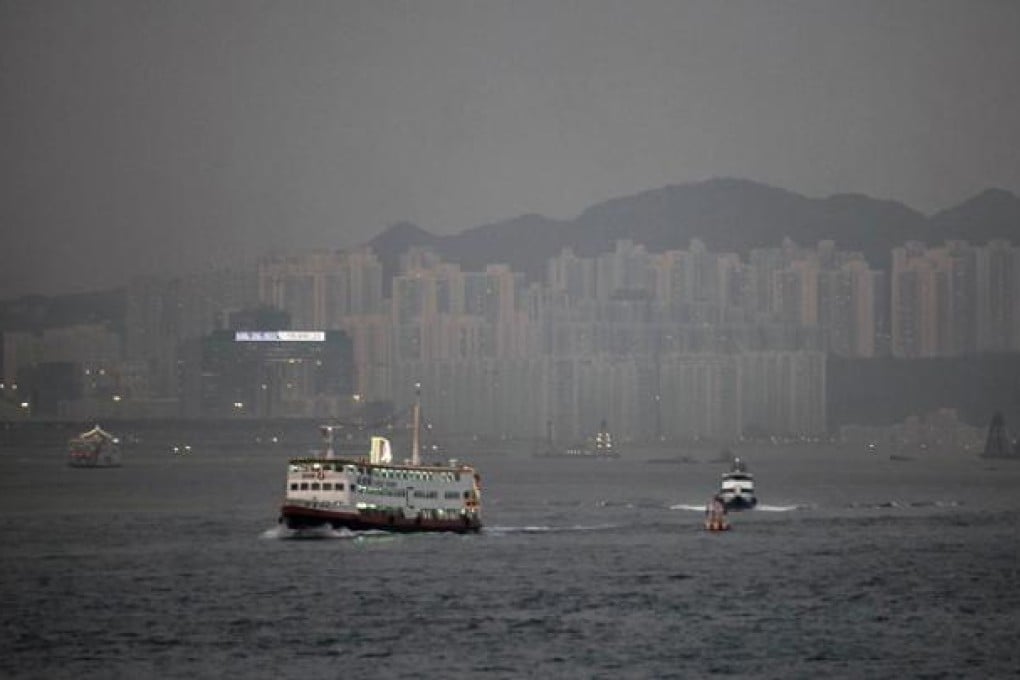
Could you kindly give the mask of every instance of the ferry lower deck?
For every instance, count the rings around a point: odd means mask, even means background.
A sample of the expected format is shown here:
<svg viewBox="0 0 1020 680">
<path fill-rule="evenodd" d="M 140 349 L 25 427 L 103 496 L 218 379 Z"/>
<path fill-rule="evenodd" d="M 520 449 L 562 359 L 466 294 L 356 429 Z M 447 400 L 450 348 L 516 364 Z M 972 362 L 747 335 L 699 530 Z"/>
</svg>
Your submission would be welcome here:
<svg viewBox="0 0 1020 680">
<path fill-rule="evenodd" d="M 475 533 L 481 530 L 481 521 L 477 513 L 457 515 L 449 514 L 438 515 L 427 511 L 420 511 L 411 516 L 388 508 L 358 509 L 351 511 L 338 510 L 334 507 L 321 507 L 316 503 L 291 502 L 284 504 L 281 513 L 281 521 L 291 529 L 306 529 L 327 525 L 334 529 L 347 529 L 353 531 L 381 530 L 401 533 L 434 532 Z"/>
<path fill-rule="evenodd" d="M 482 525 L 480 513 L 480 478 L 471 466 L 453 464 L 446 466 L 397 465 L 385 463 L 371 463 L 364 459 L 316 459 L 306 458 L 289 461 L 286 495 L 281 508 L 280 521 L 293 530 L 327 525 L 335 529 L 345 528 L 353 531 L 374 530 L 401 532 L 421 532 L 436 531 L 466 533 L 479 531 Z"/>
</svg>

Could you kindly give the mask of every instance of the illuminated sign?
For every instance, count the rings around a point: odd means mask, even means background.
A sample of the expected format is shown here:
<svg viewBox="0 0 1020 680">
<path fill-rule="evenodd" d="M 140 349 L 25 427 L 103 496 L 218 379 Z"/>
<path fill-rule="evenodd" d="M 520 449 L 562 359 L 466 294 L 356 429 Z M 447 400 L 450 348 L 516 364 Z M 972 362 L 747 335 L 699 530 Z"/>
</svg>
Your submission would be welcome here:
<svg viewBox="0 0 1020 680">
<path fill-rule="evenodd" d="M 325 342 L 325 331 L 235 331 L 235 342 Z"/>
</svg>

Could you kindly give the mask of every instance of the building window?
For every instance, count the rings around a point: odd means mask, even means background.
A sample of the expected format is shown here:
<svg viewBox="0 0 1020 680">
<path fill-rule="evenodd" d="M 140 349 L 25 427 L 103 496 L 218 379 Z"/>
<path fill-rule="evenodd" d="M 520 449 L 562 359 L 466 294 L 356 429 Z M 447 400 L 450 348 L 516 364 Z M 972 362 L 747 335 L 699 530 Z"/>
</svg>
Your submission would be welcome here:
<svg viewBox="0 0 1020 680">
<path fill-rule="evenodd" d="M 303 482 L 300 486 L 300 490 L 308 490 L 308 484 L 307 482 Z"/>
</svg>

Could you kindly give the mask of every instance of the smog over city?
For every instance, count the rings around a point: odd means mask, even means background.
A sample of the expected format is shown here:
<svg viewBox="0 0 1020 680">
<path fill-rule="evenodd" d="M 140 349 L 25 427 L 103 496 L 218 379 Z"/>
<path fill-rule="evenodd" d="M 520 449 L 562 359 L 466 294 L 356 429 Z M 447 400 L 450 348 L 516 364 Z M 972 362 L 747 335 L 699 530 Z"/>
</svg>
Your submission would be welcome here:
<svg viewBox="0 0 1020 680">
<path fill-rule="evenodd" d="M 0 624 L 13 633 L 0 646 L 0 675 L 12 677 L 323 677 L 342 669 L 358 677 L 784 677 L 1001 676 L 1019 667 L 1010 631 L 1020 610 L 1016 491 L 1020 470 L 1020 4 L 1003 0 L 631 0 L 250 1 L 0 0 L 0 479 Z"/>
</svg>

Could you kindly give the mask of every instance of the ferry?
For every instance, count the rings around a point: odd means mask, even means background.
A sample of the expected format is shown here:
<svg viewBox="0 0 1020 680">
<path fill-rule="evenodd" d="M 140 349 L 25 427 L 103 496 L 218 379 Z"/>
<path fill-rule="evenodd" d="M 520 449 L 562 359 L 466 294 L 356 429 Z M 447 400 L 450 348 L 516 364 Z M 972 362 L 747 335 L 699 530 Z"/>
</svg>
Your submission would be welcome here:
<svg viewBox="0 0 1020 680">
<path fill-rule="evenodd" d="M 122 463 L 122 458 L 119 439 L 97 425 L 91 429 L 69 440 L 68 445 L 68 464 L 74 467 L 119 467 Z"/>
<path fill-rule="evenodd" d="M 421 399 L 416 395 L 413 413 L 412 458 L 400 464 L 393 462 L 391 442 L 383 436 L 371 436 L 368 456 L 338 458 L 333 449 L 334 426 L 322 426 L 323 449 L 318 456 L 291 459 L 288 466 L 285 496 L 278 521 L 289 529 L 302 530 L 324 527 L 357 531 L 478 533 L 481 529 L 481 477 L 473 467 L 454 460 L 442 464 L 422 465 L 420 451 Z"/>
<path fill-rule="evenodd" d="M 752 509 L 758 504 L 756 499 L 754 477 L 747 469 L 746 465 L 739 457 L 735 457 L 730 470 L 722 474 L 722 478 L 718 494 L 719 498 L 727 510 L 737 510 Z"/>
</svg>

